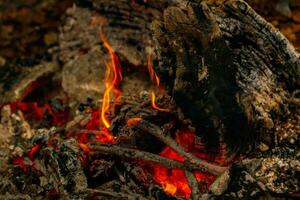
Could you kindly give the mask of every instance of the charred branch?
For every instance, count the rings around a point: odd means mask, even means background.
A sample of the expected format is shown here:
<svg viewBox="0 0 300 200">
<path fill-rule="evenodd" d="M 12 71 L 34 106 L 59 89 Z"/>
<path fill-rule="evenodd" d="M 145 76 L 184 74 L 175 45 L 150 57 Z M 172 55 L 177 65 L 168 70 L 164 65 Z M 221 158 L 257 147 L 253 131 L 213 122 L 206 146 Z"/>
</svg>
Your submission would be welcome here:
<svg viewBox="0 0 300 200">
<path fill-rule="evenodd" d="M 219 175 L 223 173 L 227 168 L 228 167 L 223 167 L 212 164 L 204 161 L 200 159 L 192 154 L 188 152 L 181 146 L 170 136 L 164 133 L 164 131 L 159 128 L 159 127 L 144 120 L 143 120 L 138 123 L 136 123 L 133 127 L 138 129 L 154 136 L 177 152 L 185 158 L 191 163 L 202 168 L 201 171 L 206 171 L 210 173 L 215 175 Z"/>
<path fill-rule="evenodd" d="M 186 162 L 183 163 L 178 161 L 169 159 L 155 154 L 134 149 L 121 147 L 114 145 L 106 146 L 108 145 L 94 145 L 90 147 L 93 151 L 92 154 L 99 154 L 112 155 L 120 157 L 125 159 L 136 160 L 146 161 L 152 163 L 158 164 L 162 166 L 164 166 L 171 169 L 172 168 L 177 168 L 192 171 L 198 170 L 200 171 L 207 170 L 192 163 Z"/>
</svg>

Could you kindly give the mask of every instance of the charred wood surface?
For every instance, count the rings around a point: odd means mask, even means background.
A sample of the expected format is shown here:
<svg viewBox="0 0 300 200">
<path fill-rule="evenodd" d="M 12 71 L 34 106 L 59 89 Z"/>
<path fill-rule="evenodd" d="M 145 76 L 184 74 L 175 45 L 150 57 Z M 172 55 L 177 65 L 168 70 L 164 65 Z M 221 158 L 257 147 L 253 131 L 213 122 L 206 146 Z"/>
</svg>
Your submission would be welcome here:
<svg viewBox="0 0 300 200">
<path fill-rule="evenodd" d="M 299 89 L 300 63 L 299 55 L 283 35 L 263 19 L 244 1 L 236 0 L 226 1 L 192 1 L 180 3 L 176 6 L 171 6 L 164 11 L 163 17 L 159 20 L 154 21 L 152 27 L 156 44 L 156 53 L 158 58 L 155 69 L 178 105 L 186 115 L 190 117 L 197 129 L 197 133 L 203 136 L 211 146 L 218 146 L 219 141 L 225 141 L 231 150 L 246 149 L 259 137 L 267 144 L 273 144 L 276 127 L 274 122 L 283 116 L 295 111 L 289 107 L 289 100 L 295 90 Z"/>
<path fill-rule="evenodd" d="M 149 53 L 153 43 L 150 28 L 151 22 L 155 19 L 160 18 L 162 14 L 162 10 L 156 3 L 152 6 L 144 3 L 124 0 L 120 1 L 114 1 L 105 0 L 101 1 L 89 1 L 91 3 L 86 3 L 87 1 L 79 1 L 79 5 L 85 4 L 87 7 L 75 6 L 67 10 L 67 18 L 60 31 L 59 40 L 59 46 L 50 50 L 58 53 L 59 60 L 64 64 L 62 79 L 62 85 L 64 89 L 70 97 L 80 101 L 85 101 L 84 98 L 89 97 L 93 99 L 98 99 L 103 95 L 104 85 L 102 84 L 105 74 L 105 63 L 109 57 L 98 33 L 100 22 L 103 23 L 103 34 L 120 59 L 124 78 L 122 82 L 125 94 L 128 88 L 131 93 L 133 88 L 128 87 L 133 80 L 140 79 L 139 84 L 139 88 L 134 89 L 133 91 L 142 90 L 149 87 L 146 77 L 147 54 Z"/>
</svg>

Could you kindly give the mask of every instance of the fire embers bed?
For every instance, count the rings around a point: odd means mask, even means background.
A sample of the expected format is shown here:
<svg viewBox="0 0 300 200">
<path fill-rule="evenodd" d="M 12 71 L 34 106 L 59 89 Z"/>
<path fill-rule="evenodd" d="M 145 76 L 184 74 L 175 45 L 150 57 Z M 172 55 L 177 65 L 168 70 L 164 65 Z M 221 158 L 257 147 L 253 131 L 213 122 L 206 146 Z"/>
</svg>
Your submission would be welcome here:
<svg viewBox="0 0 300 200">
<path fill-rule="evenodd" d="M 125 96 L 121 97 L 120 83 L 122 78 L 120 61 L 115 53 L 106 40 L 100 28 L 99 34 L 109 54 L 106 67 L 105 89 L 101 103 L 89 100 L 85 103 L 75 104 L 62 94 L 63 98 L 51 98 L 48 90 L 55 91 L 55 84 L 47 84 L 55 78 L 56 68 L 49 64 L 33 67 L 24 79 L 17 77 L 20 81 L 10 86 L 11 92 L 7 91 L 3 102 L 12 101 L 1 105 L 1 156 L 1 172 L 0 193 L 5 197 L 21 199 L 46 197 L 53 199 L 92 199 L 102 197 L 120 199 L 132 199 L 199 198 L 201 194 L 208 191 L 210 186 L 218 176 L 225 172 L 229 163 L 225 159 L 223 152 L 219 153 L 206 152 L 202 143 L 194 134 L 189 120 L 184 118 L 170 97 L 163 93 L 163 88 L 150 91 L 142 91 L 137 95 Z M 148 61 L 148 70 L 152 81 L 159 87 L 159 79 L 152 68 L 150 55 Z M 54 96 L 60 96 L 57 90 Z M 156 96 L 157 91 L 160 95 Z"/>
<path fill-rule="evenodd" d="M 98 50 L 99 44 L 93 39 L 92 52 L 80 47 L 80 51 L 89 51 L 81 58 L 76 58 L 77 54 L 66 54 L 75 58 L 65 65 L 62 71 L 53 63 L 34 66 L 22 73 L 12 71 L 11 75 L 7 75 L 12 83 L 5 82 L 6 72 L 0 80 L 0 89 L 4 94 L 0 99 L 1 108 L 0 137 L 0 199 L 159 199 L 254 199 L 260 197 L 269 197 L 269 194 L 281 196 L 297 197 L 299 189 L 299 149 L 294 143 L 299 141 L 294 133 L 289 134 L 296 139 L 291 144 L 288 136 L 271 149 L 264 144 L 259 145 L 260 151 L 254 151 L 246 155 L 233 155 L 227 153 L 226 145 L 221 142 L 220 149 L 208 148 L 194 132 L 193 124 L 182 113 L 170 96 L 164 92 L 159 79 L 152 67 L 151 55 L 148 56 L 148 63 L 143 66 L 139 63 L 128 67 L 136 70 L 143 81 L 136 79 L 130 80 L 131 84 L 136 86 L 123 93 L 122 89 L 126 89 L 123 79 L 132 74 L 133 69 L 122 68 L 122 63 L 102 33 L 103 21 L 96 18 L 93 26 L 87 25 L 94 36 L 95 25 L 100 27 L 98 36 L 102 41 L 103 49 Z M 80 91 L 101 90 L 94 87 L 99 70 L 90 70 L 88 78 L 83 71 L 88 66 L 98 69 L 101 63 L 106 63 L 105 79 L 104 90 L 100 101 L 88 99 L 79 101 L 78 99 L 86 99 L 86 95 Z M 145 90 L 141 90 L 141 82 L 150 83 L 154 83 Z M 81 76 L 77 79 L 69 75 L 74 71 Z M 78 20 L 91 19 L 89 14 L 88 17 L 77 16 Z M 81 77 L 92 80 L 80 82 Z M 70 19 L 70 24 L 74 25 L 75 21 Z M 64 27 L 66 31 L 75 29 Z M 145 69 L 137 71 L 139 67 Z M 149 80 L 142 79 L 147 76 Z M 98 58 L 100 63 L 95 63 Z M 87 60 L 86 55 L 91 56 Z M 70 10 L 76 11 L 75 7 Z M 90 37 L 79 37 L 85 39 Z M 83 43 L 88 46 L 88 42 Z"/>
<path fill-rule="evenodd" d="M 83 103 L 77 106 L 76 115 L 71 117 L 70 107 L 65 105 L 62 100 L 55 100 L 43 106 L 39 106 L 35 103 L 23 102 L 2 107 L 1 118 L 1 170 L 0 193 L 5 197 L 24 199 L 46 197 L 50 199 L 172 199 L 190 198 L 198 195 L 207 198 L 226 198 L 254 198 L 265 193 L 270 189 L 279 192 L 293 191 L 297 190 L 297 173 L 299 165 L 296 151 L 288 147 L 272 152 L 266 153 L 259 158 L 245 159 L 233 165 L 230 172 L 219 166 L 227 166 L 231 163 L 225 160 L 225 155 L 207 152 L 199 139 L 193 134 L 188 120 L 183 118 L 181 114 L 169 98 L 159 99 L 159 106 L 167 106 L 173 112 L 163 112 L 153 109 L 149 95 L 145 92 L 139 96 L 127 99 L 123 97 L 115 108 L 108 116 L 112 119 L 110 129 L 99 129 L 99 124 L 101 120 L 100 112 L 92 102 Z M 214 165 L 207 168 L 197 165 L 192 155 Z M 175 145 L 171 142 L 181 145 L 172 149 L 169 145 Z M 180 146 L 188 153 L 181 154 Z"/>
<path fill-rule="evenodd" d="M 28 95 L 19 101 L 2 106 L 1 110 L 0 137 L 0 159 L 1 169 L 0 190 L 1 198 L 18 199 L 42 198 L 55 199 L 179 199 L 250 198 L 255 198 L 266 194 L 270 191 L 278 193 L 291 194 L 299 189 L 297 179 L 299 175 L 299 154 L 292 144 L 275 150 L 261 152 L 250 156 L 247 160 L 242 157 L 229 158 L 226 154 L 226 146 L 216 153 L 207 149 L 193 132 L 193 127 L 189 120 L 185 118 L 169 96 L 163 94 L 157 96 L 154 103 L 151 92 L 143 91 L 136 95 L 120 97 L 117 102 L 111 100 L 110 107 L 104 114 L 109 120 L 109 127 L 103 126 L 99 102 L 88 100 L 84 103 L 76 104 L 60 99 L 49 100 L 45 103 L 31 101 L 35 90 L 42 89 L 36 86 L 35 89 L 29 88 L 30 92 L 23 91 Z"/>
<path fill-rule="evenodd" d="M 43 106 L 38 106 L 37 103 L 24 102 L 16 104 L 7 105 L 2 108 L 1 123 L 2 137 L 6 137 L 1 146 L 1 153 L 7 151 L 5 157 L 1 157 L 1 169 L 4 175 L 1 180 L 1 193 L 6 189 L 7 194 L 20 194 L 19 198 L 25 198 L 43 196 L 50 198 L 92 198 L 98 196 L 105 196 L 109 199 L 113 198 L 145 199 L 152 196 L 175 196 L 188 198 L 192 193 L 184 171 L 199 168 L 195 166 L 188 166 L 183 163 L 184 158 L 161 141 L 150 134 L 140 129 L 148 127 L 133 128 L 138 123 L 142 120 L 162 126 L 167 131 L 166 136 L 175 137 L 174 142 L 182 143 L 186 150 L 194 151 L 194 154 L 213 162 L 221 162 L 222 158 L 218 160 L 202 152 L 203 148 L 200 143 L 196 148 L 195 137 L 190 131 L 175 132 L 188 125 L 180 124 L 175 112 L 169 113 L 162 113 L 153 109 L 149 97 L 144 94 L 138 102 L 122 99 L 115 108 L 110 129 L 99 129 L 101 118 L 99 110 L 94 110 L 91 104 L 80 104 L 75 118 L 68 118 L 66 112 L 71 109 L 63 106 L 63 101 L 57 100 Z M 188 175 L 193 177 L 203 185 L 199 188 L 205 192 L 216 177 L 211 174 L 202 172 L 200 170 Z"/>
</svg>

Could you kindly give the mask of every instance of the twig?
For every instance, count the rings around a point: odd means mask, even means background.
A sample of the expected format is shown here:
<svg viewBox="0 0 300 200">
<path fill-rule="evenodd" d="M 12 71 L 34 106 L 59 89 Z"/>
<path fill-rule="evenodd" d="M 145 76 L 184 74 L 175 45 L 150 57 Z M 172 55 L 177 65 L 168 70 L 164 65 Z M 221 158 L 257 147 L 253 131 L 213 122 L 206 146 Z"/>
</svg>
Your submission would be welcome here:
<svg viewBox="0 0 300 200">
<path fill-rule="evenodd" d="M 95 151 L 92 153 L 98 153 L 102 154 L 118 156 L 124 158 L 136 160 L 141 160 L 146 161 L 164 166 L 171 169 L 176 168 L 191 171 L 197 170 L 201 170 L 202 169 L 198 166 L 191 163 L 185 162 L 183 163 L 176 160 L 169 159 L 155 154 L 134 149 L 127 148 L 121 147 L 114 145 L 92 145 L 90 146 L 93 151 Z"/>
<path fill-rule="evenodd" d="M 154 136 L 168 146 L 169 146 L 175 151 L 181 155 L 193 164 L 199 166 L 202 172 L 206 172 L 206 171 L 214 175 L 219 175 L 226 171 L 229 167 L 223 167 L 212 164 L 204 161 L 199 158 L 188 152 L 174 140 L 171 136 L 164 134 L 163 130 L 159 127 L 151 123 L 144 120 L 141 120 L 140 122 L 133 125 L 132 127 L 140 130 L 150 134 Z"/>
<path fill-rule="evenodd" d="M 198 181 L 196 179 L 195 175 L 192 173 L 188 171 L 185 171 L 185 175 L 187 179 L 189 186 L 191 190 L 191 192 L 190 199 L 193 200 L 199 200 L 201 196 L 201 194 L 199 188 Z"/>
</svg>

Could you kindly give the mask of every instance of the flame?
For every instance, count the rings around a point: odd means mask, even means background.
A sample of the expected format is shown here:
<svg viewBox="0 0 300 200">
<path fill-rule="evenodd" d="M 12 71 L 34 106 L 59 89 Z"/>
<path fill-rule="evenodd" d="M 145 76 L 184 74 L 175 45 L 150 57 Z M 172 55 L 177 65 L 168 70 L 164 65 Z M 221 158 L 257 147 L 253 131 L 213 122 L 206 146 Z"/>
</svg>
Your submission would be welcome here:
<svg viewBox="0 0 300 200">
<path fill-rule="evenodd" d="M 105 85 L 105 90 L 103 95 L 103 99 L 102 105 L 100 110 L 93 110 L 91 116 L 92 116 L 88 123 L 86 124 L 85 128 L 88 130 L 92 130 L 91 134 L 93 134 L 95 139 L 103 143 L 111 144 L 115 143 L 115 137 L 110 133 L 109 129 L 111 126 L 111 122 L 107 115 L 111 107 L 111 103 L 113 99 L 112 95 L 114 95 L 114 102 L 118 102 L 121 96 L 121 92 L 119 88 L 122 78 L 122 74 L 120 62 L 115 52 L 107 40 L 103 33 L 103 26 L 105 22 L 105 18 L 99 17 L 101 18 L 92 18 L 92 25 L 99 25 L 99 29 L 98 33 L 109 55 L 110 59 L 108 63 L 106 63 L 106 71 L 104 83 Z M 88 153 L 90 150 L 86 144 L 88 143 L 90 139 L 86 133 L 80 133 L 76 136 L 80 143 L 80 146 L 83 151 Z M 101 126 L 101 130 L 99 130 L 99 125 Z"/>
<path fill-rule="evenodd" d="M 155 84 L 156 86 L 160 87 L 160 80 L 153 68 L 152 60 L 152 56 L 150 53 L 148 56 L 148 71 L 151 79 Z M 151 91 L 151 104 L 152 108 L 161 112 L 169 112 L 169 109 L 159 108 L 161 107 L 157 106 L 156 101 L 156 96 L 154 92 L 155 91 Z"/>
<path fill-rule="evenodd" d="M 105 87 L 106 89 L 104 93 L 103 101 L 101 111 L 101 121 L 103 124 L 107 129 L 110 127 L 111 123 L 109 119 L 107 117 L 107 112 L 109 111 L 110 107 L 111 97 L 111 93 L 113 93 L 115 98 L 115 102 L 119 101 L 121 94 L 120 89 L 119 91 L 119 86 L 122 79 L 122 75 L 120 62 L 112 47 L 111 47 L 106 38 L 103 34 L 103 23 L 104 25 L 103 19 L 100 19 L 100 26 L 99 35 L 103 43 L 109 54 L 110 58 L 110 63 L 106 63 L 106 68 Z"/>
<path fill-rule="evenodd" d="M 155 109 L 162 112 L 169 112 L 169 109 L 161 108 L 156 105 L 156 97 L 154 92 L 152 90 L 151 95 L 151 106 Z"/>
<path fill-rule="evenodd" d="M 150 53 L 148 56 L 148 70 L 151 80 L 158 86 L 160 86 L 160 80 L 153 68 L 152 60 L 152 56 Z"/>
</svg>

